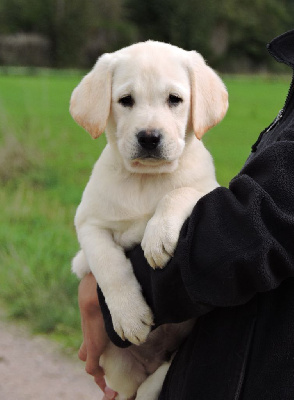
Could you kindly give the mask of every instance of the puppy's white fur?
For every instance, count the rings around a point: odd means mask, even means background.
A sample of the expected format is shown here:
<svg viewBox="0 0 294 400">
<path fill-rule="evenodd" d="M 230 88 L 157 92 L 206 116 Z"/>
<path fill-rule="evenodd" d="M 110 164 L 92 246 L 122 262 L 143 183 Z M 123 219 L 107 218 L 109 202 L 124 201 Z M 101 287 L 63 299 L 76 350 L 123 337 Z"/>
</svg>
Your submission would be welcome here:
<svg viewBox="0 0 294 400">
<path fill-rule="evenodd" d="M 73 261 L 73 271 L 80 277 L 91 270 L 103 292 L 112 317 L 114 328 L 121 337 L 141 346 L 122 350 L 110 344 L 101 359 L 108 383 L 115 390 L 119 392 L 120 399 L 132 397 L 145 379 L 155 371 L 139 389 L 137 399 L 156 399 L 167 365 L 161 366 L 166 352 L 174 349 L 186 330 L 176 327 L 169 331 L 167 340 L 163 340 L 164 327 L 151 333 L 145 343 L 153 322 L 152 313 L 142 296 L 140 287 L 134 276 L 130 262 L 125 255 L 125 250 L 141 242 L 145 256 L 151 266 L 163 268 L 173 254 L 182 225 L 199 199 L 217 186 L 212 159 L 200 140 L 204 133 L 222 119 L 228 107 L 227 92 L 223 83 L 214 71 L 206 65 L 201 55 L 195 52 L 189 52 L 168 44 L 149 41 L 136 44 L 111 54 L 106 54 L 99 58 L 92 71 L 84 77 L 72 94 L 70 110 L 73 118 L 95 138 L 105 130 L 108 143 L 95 166 L 77 211 L 75 222 L 81 249 Z M 159 132 L 160 143 L 155 153 L 143 151 L 138 139 L 138 133 L 143 131 L 148 135 L 155 131 Z M 129 104 L 123 104 L 122 99 L 128 96 L 133 101 Z M 170 100 L 181 99 L 176 104 Z M 160 356 L 155 356 L 155 347 Z"/>
</svg>

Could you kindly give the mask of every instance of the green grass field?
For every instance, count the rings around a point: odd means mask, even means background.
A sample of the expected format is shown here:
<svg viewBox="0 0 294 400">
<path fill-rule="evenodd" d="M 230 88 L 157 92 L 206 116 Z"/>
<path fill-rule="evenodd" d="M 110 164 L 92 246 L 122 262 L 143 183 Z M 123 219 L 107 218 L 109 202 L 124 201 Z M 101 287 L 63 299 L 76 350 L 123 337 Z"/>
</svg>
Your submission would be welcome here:
<svg viewBox="0 0 294 400">
<path fill-rule="evenodd" d="M 65 341 L 67 346 L 77 347 L 81 337 L 77 298 L 77 280 L 70 272 L 70 261 L 78 247 L 73 224 L 74 214 L 92 167 L 105 144 L 105 137 L 95 141 L 73 122 L 68 112 L 70 94 L 81 78 L 80 74 L 48 73 L 36 75 L 0 75 L 0 223 L 0 299 L 7 307 L 12 316 L 28 320 L 35 331 L 51 334 Z M 230 109 L 224 121 L 205 136 L 205 143 L 214 156 L 219 183 L 226 186 L 240 168 L 249 154 L 251 145 L 264 127 L 270 123 L 283 105 L 291 77 L 224 77 L 230 96 Z"/>
</svg>

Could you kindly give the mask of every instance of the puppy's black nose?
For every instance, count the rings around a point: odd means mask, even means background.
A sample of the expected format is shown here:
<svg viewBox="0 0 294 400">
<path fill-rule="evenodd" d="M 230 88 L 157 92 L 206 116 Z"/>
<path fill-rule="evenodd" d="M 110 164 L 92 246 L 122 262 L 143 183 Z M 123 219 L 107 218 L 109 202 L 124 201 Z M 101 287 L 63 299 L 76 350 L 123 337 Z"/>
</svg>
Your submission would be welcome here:
<svg viewBox="0 0 294 400">
<path fill-rule="evenodd" d="M 153 150 L 157 148 L 161 140 L 161 133 L 157 130 L 142 130 L 137 134 L 137 138 L 139 143 L 143 149 L 148 150 Z"/>
</svg>

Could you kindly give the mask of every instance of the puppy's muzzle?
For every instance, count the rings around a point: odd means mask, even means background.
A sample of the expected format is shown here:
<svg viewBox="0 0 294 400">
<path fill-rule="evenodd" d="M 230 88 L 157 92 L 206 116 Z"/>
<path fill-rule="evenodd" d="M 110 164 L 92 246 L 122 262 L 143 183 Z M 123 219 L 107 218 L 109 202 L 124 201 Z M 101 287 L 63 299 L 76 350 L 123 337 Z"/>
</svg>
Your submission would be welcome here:
<svg viewBox="0 0 294 400">
<path fill-rule="evenodd" d="M 161 158 L 161 150 L 162 135 L 160 131 L 155 129 L 153 130 L 143 130 L 137 133 L 137 139 L 139 146 L 139 157 L 144 158 Z"/>
</svg>

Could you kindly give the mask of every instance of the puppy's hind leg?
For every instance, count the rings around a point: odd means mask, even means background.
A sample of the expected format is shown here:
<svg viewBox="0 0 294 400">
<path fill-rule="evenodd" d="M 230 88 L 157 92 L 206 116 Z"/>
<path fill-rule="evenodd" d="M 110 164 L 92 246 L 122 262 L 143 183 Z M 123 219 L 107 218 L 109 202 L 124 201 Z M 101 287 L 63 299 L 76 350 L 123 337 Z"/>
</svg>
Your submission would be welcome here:
<svg viewBox="0 0 294 400">
<path fill-rule="evenodd" d="M 168 370 L 170 366 L 170 362 L 165 362 L 151 375 L 142 383 L 137 392 L 136 399 L 137 400 L 157 400 L 161 391 L 164 380 Z"/>
<path fill-rule="evenodd" d="M 126 400 L 133 397 L 142 383 L 147 378 L 147 374 L 143 365 L 135 359 L 132 353 L 127 349 L 118 348 L 110 342 L 101 357 L 99 362 L 105 373 L 105 380 L 108 386 L 119 394 L 115 399 L 122 400 Z"/>
<path fill-rule="evenodd" d="M 72 267 L 71 269 L 73 273 L 77 275 L 78 278 L 82 279 L 86 274 L 90 272 L 90 268 L 84 252 L 83 250 L 80 250 L 73 259 L 72 262 Z"/>
</svg>

